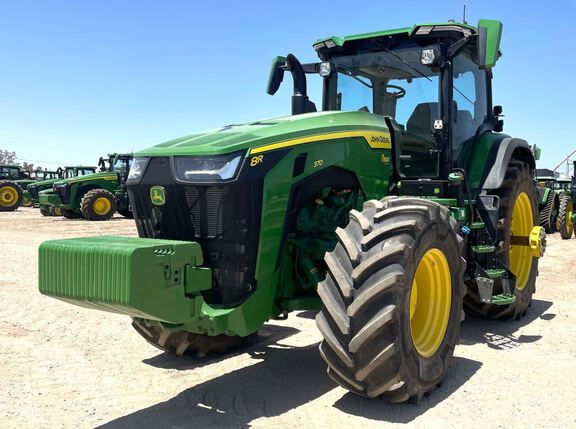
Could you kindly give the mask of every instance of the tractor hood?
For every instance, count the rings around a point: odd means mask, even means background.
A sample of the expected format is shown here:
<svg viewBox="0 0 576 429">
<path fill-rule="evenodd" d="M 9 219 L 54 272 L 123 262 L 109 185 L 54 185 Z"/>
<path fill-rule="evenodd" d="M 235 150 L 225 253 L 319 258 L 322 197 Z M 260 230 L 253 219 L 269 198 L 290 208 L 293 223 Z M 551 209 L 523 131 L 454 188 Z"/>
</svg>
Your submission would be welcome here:
<svg viewBox="0 0 576 429">
<path fill-rule="evenodd" d="M 80 182 L 84 182 L 104 180 L 116 181 L 118 178 L 117 173 L 113 172 L 101 172 L 97 173 L 72 177 L 67 179 L 61 179 L 54 182 L 54 186 L 66 184 L 71 184 Z"/>
<path fill-rule="evenodd" d="M 134 156 L 206 155 L 213 155 L 229 153 L 293 139 L 341 131 L 365 130 L 386 131 L 387 127 L 384 117 L 365 112 L 320 112 L 275 118 L 240 124 L 231 125 L 175 139 L 138 152 Z"/>
</svg>

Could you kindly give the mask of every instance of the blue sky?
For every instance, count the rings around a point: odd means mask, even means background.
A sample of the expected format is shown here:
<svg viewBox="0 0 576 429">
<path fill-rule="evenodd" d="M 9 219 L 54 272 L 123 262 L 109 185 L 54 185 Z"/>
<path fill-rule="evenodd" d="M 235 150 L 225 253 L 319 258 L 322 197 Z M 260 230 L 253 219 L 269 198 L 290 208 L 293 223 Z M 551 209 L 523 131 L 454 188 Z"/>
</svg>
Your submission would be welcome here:
<svg viewBox="0 0 576 429">
<path fill-rule="evenodd" d="M 407 26 L 420 22 L 461 19 L 463 1 L 412 1 L 407 8 L 404 2 L 366 1 L 212 1 L 208 2 L 127 0 L 73 1 L 52 1 L 0 0 L 0 148 L 17 151 L 20 160 L 34 160 L 45 167 L 50 162 L 94 164 L 99 156 L 108 152 L 138 150 L 178 136 L 231 123 L 289 114 L 289 85 L 285 85 L 274 98 L 264 92 L 271 60 L 275 56 L 292 52 L 303 61 L 315 61 L 312 41 L 327 35 L 344 35 Z M 494 103 L 504 105 L 505 132 L 537 144 L 544 149 L 540 167 L 553 167 L 576 146 L 572 125 L 574 120 L 576 92 L 573 74 L 576 69 L 576 55 L 572 41 L 576 2 L 567 0 L 542 2 L 467 0 L 467 20 L 474 25 L 479 18 L 494 18 L 503 21 L 502 57 L 494 71 Z"/>
</svg>

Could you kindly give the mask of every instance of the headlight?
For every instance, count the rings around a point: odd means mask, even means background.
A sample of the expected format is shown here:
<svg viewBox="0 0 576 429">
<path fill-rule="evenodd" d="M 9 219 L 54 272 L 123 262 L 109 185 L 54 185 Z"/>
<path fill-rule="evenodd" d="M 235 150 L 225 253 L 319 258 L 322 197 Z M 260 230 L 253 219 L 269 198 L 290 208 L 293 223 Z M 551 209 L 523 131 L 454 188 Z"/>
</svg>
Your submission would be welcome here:
<svg viewBox="0 0 576 429">
<path fill-rule="evenodd" d="M 234 179 L 239 169 L 244 154 L 235 153 L 226 155 L 218 156 L 178 157 L 174 157 L 174 169 L 177 180 L 190 183 L 206 182 L 225 181 Z"/>
<path fill-rule="evenodd" d="M 146 157 L 135 157 L 132 162 L 128 176 L 127 181 L 139 181 L 142 177 L 145 171 L 150 158 Z"/>
</svg>

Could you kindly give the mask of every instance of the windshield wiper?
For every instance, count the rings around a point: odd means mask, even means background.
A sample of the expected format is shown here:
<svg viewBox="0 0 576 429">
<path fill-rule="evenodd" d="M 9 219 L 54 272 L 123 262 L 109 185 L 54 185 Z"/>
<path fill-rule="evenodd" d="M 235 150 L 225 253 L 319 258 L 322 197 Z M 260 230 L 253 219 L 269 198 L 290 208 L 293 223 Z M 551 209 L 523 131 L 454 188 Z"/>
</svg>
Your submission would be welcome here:
<svg viewBox="0 0 576 429">
<path fill-rule="evenodd" d="M 389 53 L 409 67 L 409 68 L 428 80 L 428 81 L 432 82 L 432 79 L 431 79 L 423 73 L 416 68 L 410 64 L 396 53 L 393 51 L 385 47 L 383 47 L 384 50 Z"/>
<path fill-rule="evenodd" d="M 370 84 L 364 81 L 357 76 L 353 74 L 351 70 L 346 68 L 342 66 L 338 66 L 335 70 L 342 72 L 347 76 L 351 77 L 359 82 L 363 85 L 371 89 L 374 87 Z"/>
</svg>

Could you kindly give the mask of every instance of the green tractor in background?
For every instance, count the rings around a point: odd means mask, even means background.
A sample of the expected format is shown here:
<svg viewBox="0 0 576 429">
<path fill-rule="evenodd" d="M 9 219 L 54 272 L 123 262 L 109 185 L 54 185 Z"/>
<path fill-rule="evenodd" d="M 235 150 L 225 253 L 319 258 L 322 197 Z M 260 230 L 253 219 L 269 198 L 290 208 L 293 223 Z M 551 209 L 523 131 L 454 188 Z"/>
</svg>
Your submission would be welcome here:
<svg viewBox="0 0 576 429">
<path fill-rule="evenodd" d="M 28 184 L 34 182 L 35 173 L 26 172 L 20 165 L 0 165 L 0 211 L 14 211 L 20 206 L 31 206 L 30 201 L 25 197 L 24 190 Z"/>
<path fill-rule="evenodd" d="M 63 216 L 70 219 L 81 218 L 88 220 L 108 220 L 117 212 L 125 217 L 132 218 L 132 213 L 126 189 L 126 181 L 133 158 L 133 154 L 114 154 L 99 160 L 100 173 L 86 174 L 57 181 L 52 186 L 52 190 L 47 190 L 39 193 L 40 204 L 54 208 L 50 210 L 59 211 Z"/>
<path fill-rule="evenodd" d="M 565 177 L 561 177 L 557 178 L 554 184 L 554 190 L 561 200 L 558 207 L 558 215 L 556 223 L 556 228 L 560 233 L 561 237 L 564 239 L 568 239 L 572 237 L 573 233 L 576 234 L 574 228 L 574 224 L 576 221 L 576 213 L 574 213 L 573 207 L 574 201 L 571 194 L 572 192 L 572 186 L 574 178 Z"/>
<path fill-rule="evenodd" d="M 57 171 L 42 170 L 36 170 L 35 175 L 34 181 L 29 181 L 26 186 L 22 186 L 23 190 L 23 206 L 38 206 L 37 194 L 35 198 L 34 195 L 30 190 L 30 186 L 34 189 L 38 189 L 38 185 L 42 183 L 48 182 L 50 183 L 59 179 L 63 177 L 63 170 L 59 167 Z"/>
<path fill-rule="evenodd" d="M 554 176 L 544 175 L 537 175 L 535 179 L 537 183 L 538 196 L 539 200 L 540 225 L 545 228 L 546 233 L 553 233 L 557 231 L 558 210 L 560 203 L 560 195 L 554 191 L 554 187 L 556 179 Z"/>
<path fill-rule="evenodd" d="M 221 352 L 256 332 L 268 319 L 283 319 L 294 310 L 319 310 L 316 321 L 323 338 L 319 348 L 332 379 L 356 394 L 398 402 L 421 397 L 441 382 L 451 362 L 463 313 L 490 318 L 519 318 L 529 310 L 546 235 L 539 225 L 534 156 L 527 142 L 502 133 L 501 106 L 492 107 L 491 74 L 498 58 L 502 26 L 499 21 L 481 20 L 477 27 L 455 22 L 429 24 L 345 37 L 329 37 L 314 44 L 320 63 L 302 64 L 292 55 L 274 59 L 267 92 L 275 94 L 287 70 L 293 77 L 292 115 L 229 126 L 176 139 L 136 153 L 127 184 L 140 238 L 106 236 L 48 241 L 39 248 L 39 290 L 44 294 L 84 307 L 130 315 L 136 330 L 152 345 L 175 354 Z M 320 112 L 307 96 L 306 73 L 321 77 L 323 92 Z"/>
<path fill-rule="evenodd" d="M 97 171 L 97 167 L 91 166 L 68 166 L 63 169 L 59 168 L 55 177 L 39 182 L 28 185 L 27 189 L 34 207 L 39 207 L 40 211 L 43 216 L 61 216 L 62 214 L 59 208 L 46 202 L 40 202 L 40 193 L 44 191 L 45 192 L 50 193 L 54 183 L 60 180 L 86 175 L 93 174 Z"/>
<path fill-rule="evenodd" d="M 570 239 L 574 231 L 574 224 L 576 221 L 576 215 L 573 209 L 573 200 L 571 195 L 574 178 L 565 177 L 545 176 L 536 176 L 536 180 L 538 184 L 538 190 L 540 201 L 540 223 L 546 230 L 546 232 L 554 232 L 558 231 L 563 239 Z"/>
</svg>

